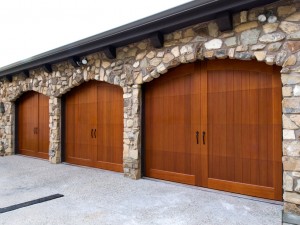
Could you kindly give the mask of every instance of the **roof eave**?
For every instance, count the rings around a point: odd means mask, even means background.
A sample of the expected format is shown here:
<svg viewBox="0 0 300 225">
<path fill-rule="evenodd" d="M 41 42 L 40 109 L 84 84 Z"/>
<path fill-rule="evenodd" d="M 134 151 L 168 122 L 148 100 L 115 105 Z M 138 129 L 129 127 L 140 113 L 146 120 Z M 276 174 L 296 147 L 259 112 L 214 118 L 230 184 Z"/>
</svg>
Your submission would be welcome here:
<svg viewBox="0 0 300 225">
<path fill-rule="evenodd" d="M 211 20 L 216 18 L 217 14 L 226 11 L 233 13 L 241 10 L 253 8 L 271 3 L 278 0 L 230 0 L 203 0 L 201 1 L 193 1 L 145 18 L 116 28 L 69 44 L 46 52 L 29 58 L 9 65 L 4 67 L 0 68 L 0 77 L 8 76 L 39 67 L 46 64 L 52 64 L 69 59 L 70 57 L 77 56 L 83 56 L 95 52 L 103 50 L 105 47 L 110 46 L 119 47 L 148 38 L 152 34 L 156 32 L 167 33 L 195 24 Z"/>
</svg>

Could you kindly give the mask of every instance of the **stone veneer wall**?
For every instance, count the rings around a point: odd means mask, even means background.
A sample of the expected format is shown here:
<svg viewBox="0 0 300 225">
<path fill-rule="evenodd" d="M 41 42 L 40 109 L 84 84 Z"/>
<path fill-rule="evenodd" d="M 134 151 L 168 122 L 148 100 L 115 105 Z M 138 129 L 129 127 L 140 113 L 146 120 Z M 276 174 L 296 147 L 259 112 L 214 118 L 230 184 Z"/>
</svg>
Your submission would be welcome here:
<svg viewBox="0 0 300 225">
<path fill-rule="evenodd" d="M 228 57 L 232 59 L 262 61 L 270 65 L 275 64 L 282 67 L 281 74 L 283 99 L 282 103 L 283 137 L 283 154 L 284 208 L 285 212 L 292 212 L 300 215 L 300 50 L 300 2 L 296 0 L 283 0 L 267 6 L 237 13 L 233 16 L 234 30 L 226 32 L 220 32 L 217 25 L 214 21 L 198 24 L 166 35 L 163 49 L 154 49 L 147 40 L 125 46 L 117 49 L 117 59 L 109 60 L 100 52 L 88 56 L 88 65 L 77 68 L 73 68 L 67 61 L 53 65 L 53 73 L 47 73 L 40 69 L 30 71 L 30 77 L 26 78 L 19 74 L 14 75 L 12 82 L 1 81 L 0 100 L 5 102 L 5 113 L 0 116 L 0 134 L 1 148 L 5 150 L 6 155 L 14 154 L 14 101 L 24 92 L 31 90 L 50 96 L 50 105 L 49 109 L 50 117 L 49 125 L 50 131 L 50 139 L 49 154 L 51 163 L 61 163 L 61 101 L 60 97 L 71 89 L 86 81 L 93 80 L 103 81 L 123 87 L 124 109 L 124 175 L 136 179 L 141 177 L 141 85 L 166 73 L 168 69 L 183 63 L 187 63 L 205 59 L 222 59 Z M 257 21 L 257 17 L 261 12 L 272 11 L 278 18 L 277 23 L 261 23 Z"/>
</svg>

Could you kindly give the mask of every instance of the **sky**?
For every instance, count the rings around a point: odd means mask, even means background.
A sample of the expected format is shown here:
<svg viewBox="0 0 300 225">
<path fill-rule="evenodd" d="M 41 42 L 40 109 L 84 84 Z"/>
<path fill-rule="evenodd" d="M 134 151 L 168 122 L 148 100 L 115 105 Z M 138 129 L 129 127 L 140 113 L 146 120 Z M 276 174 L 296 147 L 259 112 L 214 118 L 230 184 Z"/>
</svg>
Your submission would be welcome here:
<svg viewBox="0 0 300 225">
<path fill-rule="evenodd" d="M 190 0 L 129 0 L 50 0 L 9 0 L 0 2 L 0 68 L 13 63 L 53 49 L 79 40 L 114 28 L 146 17 L 187 2 L 192 1 Z"/>
</svg>

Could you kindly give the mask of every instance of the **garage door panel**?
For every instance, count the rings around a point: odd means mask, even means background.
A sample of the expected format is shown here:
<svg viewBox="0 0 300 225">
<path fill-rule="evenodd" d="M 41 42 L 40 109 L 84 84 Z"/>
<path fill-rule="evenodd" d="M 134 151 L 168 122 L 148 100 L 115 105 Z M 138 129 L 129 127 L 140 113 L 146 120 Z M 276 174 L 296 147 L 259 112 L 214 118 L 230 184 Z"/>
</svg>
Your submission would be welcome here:
<svg viewBox="0 0 300 225">
<path fill-rule="evenodd" d="M 104 83 L 97 84 L 98 107 L 98 111 L 97 140 L 97 150 L 97 161 L 111 163 L 122 164 L 123 152 L 123 106 L 122 89 L 116 86 Z"/>
<path fill-rule="evenodd" d="M 39 114 L 38 118 L 38 122 L 39 126 L 38 129 L 39 139 L 39 143 L 38 150 L 39 154 L 44 155 L 44 157 L 48 158 L 49 156 L 49 97 L 43 95 L 39 95 L 39 110 L 38 114 Z"/>
<path fill-rule="evenodd" d="M 23 94 L 23 95 L 20 99 L 18 105 L 18 137 L 19 153 L 22 154 L 27 154 L 34 155 L 37 150 L 38 146 L 38 142 L 36 140 L 37 137 L 35 133 L 35 130 L 38 125 L 38 121 L 37 120 L 38 116 L 38 112 L 39 111 L 35 110 L 37 105 L 38 105 L 38 96 L 32 92 L 30 92 Z"/>
<path fill-rule="evenodd" d="M 263 66 L 259 66 L 260 71 L 244 71 L 240 69 L 230 70 L 225 65 L 221 71 L 217 71 L 216 68 L 208 72 L 208 134 L 214 136 L 209 138 L 209 178 L 221 181 L 239 182 L 244 184 L 255 185 L 258 191 L 264 187 L 268 187 L 273 188 L 273 196 L 275 191 L 281 190 L 280 183 L 274 183 L 274 177 L 279 175 L 274 168 L 274 152 L 281 152 L 280 145 L 275 145 L 275 134 L 281 133 L 281 127 L 277 125 L 274 121 L 279 121 L 281 116 L 280 111 L 276 108 L 280 99 L 278 91 L 275 92 L 273 77 L 279 75 L 275 73 L 268 73 L 269 69 L 263 70 Z M 223 189 L 225 187 L 213 185 L 212 188 Z M 233 72 L 233 85 L 237 87 L 229 87 L 231 82 Z M 227 164 L 224 163 L 223 159 L 227 159 Z M 232 158 L 233 151 L 235 156 Z"/>
<path fill-rule="evenodd" d="M 101 82 L 91 81 L 80 86 L 68 93 L 67 93 L 65 102 L 66 110 L 66 140 L 65 144 L 66 152 L 66 161 L 72 163 L 88 166 L 111 170 L 120 172 L 122 167 L 123 149 L 123 93 L 121 88 L 113 85 Z M 68 113 L 72 114 L 68 119 Z"/>
<path fill-rule="evenodd" d="M 193 66 L 186 66 L 179 68 L 179 74 L 170 72 L 169 77 L 157 81 L 153 81 L 146 86 L 146 91 L 145 101 L 146 105 L 145 112 L 146 136 L 152 139 L 146 141 L 146 156 L 147 160 L 146 165 L 146 173 L 152 177 L 186 183 L 184 175 L 188 181 L 193 172 L 192 170 L 193 164 L 191 157 L 192 151 L 191 142 L 196 140 L 193 132 L 192 137 L 191 109 L 192 101 L 191 103 L 192 90 L 192 84 L 191 73 L 194 69 Z M 155 85 L 155 91 L 152 91 L 152 85 Z M 180 178 L 176 178 L 175 174 L 180 174 Z"/>
<path fill-rule="evenodd" d="M 49 97 L 43 95 L 35 92 L 28 92 L 23 94 L 17 102 L 18 122 L 17 126 L 18 138 L 17 152 L 25 155 L 47 159 L 49 156 Z"/>
</svg>

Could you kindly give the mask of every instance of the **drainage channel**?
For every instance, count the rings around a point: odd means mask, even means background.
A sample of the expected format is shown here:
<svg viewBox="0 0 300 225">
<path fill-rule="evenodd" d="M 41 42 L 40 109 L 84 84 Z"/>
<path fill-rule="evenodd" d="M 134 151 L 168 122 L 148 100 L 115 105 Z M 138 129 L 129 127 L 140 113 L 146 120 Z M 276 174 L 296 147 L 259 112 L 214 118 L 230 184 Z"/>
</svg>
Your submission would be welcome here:
<svg viewBox="0 0 300 225">
<path fill-rule="evenodd" d="M 21 208 L 27 207 L 32 205 L 37 204 L 48 201 L 65 196 L 60 194 L 59 194 L 56 194 L 52 195 L 37 199 L 14 205 L 2 208 L 0 208 L 0 213 L 3 213 L 15 210 Z"/>
</svg>

